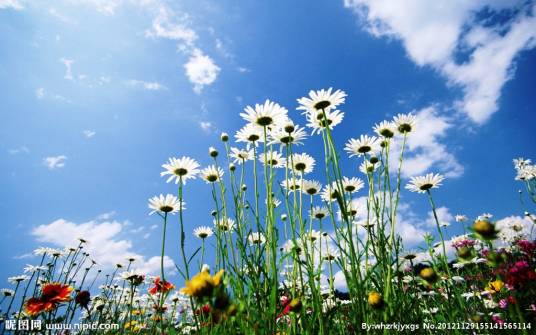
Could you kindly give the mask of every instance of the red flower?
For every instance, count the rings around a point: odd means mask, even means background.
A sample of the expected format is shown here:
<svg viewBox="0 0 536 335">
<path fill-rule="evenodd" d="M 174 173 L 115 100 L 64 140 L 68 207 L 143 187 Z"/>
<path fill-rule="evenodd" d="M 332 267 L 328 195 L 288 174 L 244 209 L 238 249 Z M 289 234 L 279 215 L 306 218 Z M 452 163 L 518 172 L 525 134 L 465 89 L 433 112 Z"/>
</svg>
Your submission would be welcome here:
<svg viewBox="0 0 536 335">
<path fill-rule="evenodd" d="M 71 286 L 58 283 L 48 283 L 43 285 L 41 292 L 41 296 L 38 298 L 32 298 L 26 301 L 25 307 L 26 311 L 30 316 L 34 316 L 44 311 L 51 311 L 57 308 L 61 303 L 69 301 L 71 299 L 70 295 L 73 290 Z"/>
<path fill-rule="evenodd" d="M 156 277 L 153 282 L 154 286 L 149 290 L 149 293 L 153 295 L 161 292 L 166 293 L 173 289 L 175 286 L 169 282 L 165 281 L 161 281 L 159 277 Z"/>
<path fill-rule="evenodd" d="M 75 298 L 75 302 L 79 305 L 85 308 L 86 307 L 87 307 L 91 299 L 90 298 L 90 293 L 87 291 L 79 291 Z"/>
<path fill-rule="evenodd" d="M 521 286 L 525 283 L 536 279 L 536 272 L 532 269 L 527 261 L 518 261 L 511 266 L 508 270 L 506 274 L 506 283 L 513 287 L 517 287 Z"/>
<path fill-rule="evenodd" d="M 531 255 L 536 251 L 536 242 L 531 242 L 527 240 L 521 240 L 517 242 L 518 247 L 525 253 L 530 256 Z"/>
</svg>

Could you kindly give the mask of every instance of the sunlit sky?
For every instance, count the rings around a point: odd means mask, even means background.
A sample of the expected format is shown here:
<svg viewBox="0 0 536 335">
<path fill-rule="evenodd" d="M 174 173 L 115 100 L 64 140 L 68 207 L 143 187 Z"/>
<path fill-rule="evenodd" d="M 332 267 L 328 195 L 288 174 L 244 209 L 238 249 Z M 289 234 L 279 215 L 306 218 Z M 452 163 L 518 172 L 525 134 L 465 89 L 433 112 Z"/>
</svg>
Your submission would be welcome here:
<svg viewBox="0 0 536 335">
<path fill-rule="evenodd" d="M 344 122 L 336 128 L 335 137 L 340 149 L 349 138 L 372 133 L 372 125 L 397 114 L 412 112 L 419 117 L 421 130 L 410 143 L 405 177 L 436 171 L 448 176 L 435 196 L 444 220 L 450 222 L 449 237 L 462 231 L 452 216 L 463 213 L 471 218 L 488 211 L 498 219 L 532 210 L 521 205 L 512 160 L 520 156 L 535 159 L 536 88 L 536 21 L 531 1 L 411 1 L 403 6 L 396 0 L 298 1 L 201 1 L 127 0 L 43 1 L 0 0 L 0 208 L 2 212 L 1 277 L 19 274 L 23 265 L 38 262 L 30 254 L 38 245 L 69 246 L 78 235 L 85 235 L 96 258 L 105 268 L 131 254 L 139 255 L 141 269 L 157 271 L 161 226 L 160 218 L 148 215 L 147 198 L 160 193 L 176 193 L 175 186 L 160 178 L 161 166 L 169 157 L 192 156 L 204 165 L 209 164 L 208 146 L 222 148 L 218 138 L 223 130 L 233 135 L 245 122 L 238 116 L 244 107 L 270 99 L 284 105 L 298 124 L 306 125 L 295 101 L 313 89 L 334 87 L 349 94 L 343 107 Z M 211 225 L 210 189 L 199 179 L 186 184 L 186 225 L 189 253 L 199 246 L 190 231 L 200 225 Z M 425 231 L 434 231 L 427 221 L 430 212 L 425 197 L 403 193 L 405 229 L 400 231 L 409 248 L 417 248 Z M 176 224 L 171 226 L 167 255 L 178 262 L 178 228 Z M 322 161 L 319 137 L 312 137 L 302 149 Z M 358 161 L 345 159 L 344 173 L 359 177 Z"/>
</svg>

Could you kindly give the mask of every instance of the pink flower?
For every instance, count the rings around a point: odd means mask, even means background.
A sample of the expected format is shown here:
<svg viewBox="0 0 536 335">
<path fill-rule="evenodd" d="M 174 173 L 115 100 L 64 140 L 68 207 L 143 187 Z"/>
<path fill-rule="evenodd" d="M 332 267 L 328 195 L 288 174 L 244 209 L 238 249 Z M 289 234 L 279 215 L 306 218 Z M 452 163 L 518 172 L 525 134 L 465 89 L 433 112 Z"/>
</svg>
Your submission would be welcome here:
<svg viewBox="0 0 536 335">
<path fill-rule="evenodd" d="M 493 321 L 499 324 L 504 324 L 504 320 L 503 320 L 497 315 L 493 315 L 492 318 Z"/>
<path fill-rule="evenodd" d="M 502 309 L 506 309 L 508 305 L 508 301 L 507 303 L 506 299 L 501 299 L 498 303 L 499 307 Z"/>
</svg>

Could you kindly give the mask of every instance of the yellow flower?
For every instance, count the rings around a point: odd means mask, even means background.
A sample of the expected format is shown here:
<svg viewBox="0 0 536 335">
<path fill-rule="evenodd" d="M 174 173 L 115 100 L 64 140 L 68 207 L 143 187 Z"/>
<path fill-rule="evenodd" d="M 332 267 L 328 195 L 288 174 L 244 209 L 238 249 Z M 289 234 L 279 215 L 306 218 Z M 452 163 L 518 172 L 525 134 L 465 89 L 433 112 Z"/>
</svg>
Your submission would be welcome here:
<svg viewBox="0 0 536 335">
<path fill-rule="evenodd" d="M 221 284 L 223 274 L 225 270 L 221 269 L 215 276 L 211 276 L 207 270 L 202 271 L 194 276 L 190 281 L 186 281 L 186 286 L 179 291 L 182 293 L 190 296 L 199 297 L 204 297 L 212 295 L 213 289 Z"/>
<path fill-rule="evenodd" d="M 490 282 L 486 287 L 485 290 L 491 293 L 498 293 L 504 287 L 504 283 L 501 279 Z"/>
<path fill-rule="evenodd" d="M 495 226 L 490 222 L 486 220 L 478 220 L 473 224 L 473 228 L 474 232 L 484 239 L 489 240 L 495 239 L 497 231 L 495 230 Z"/>
<path fill-rule="evenodd" d="M 381 294 L 375 291 L 373 291 L 369 293 L 368 298 L 368 303 L 371 307 L 376 308 L 381 308 L 383 305 L 383 299 Z"/>
<path fill-rule="evenodd" d="M 134 332 L 138 332 L 142 330 L 144 327 L 144 325 L 135 320 L 133 320 L 128 322 L 127 322 L 124 327 L 125 329 L 130 330 Z"/>
<path fill-rule="evenodd" d="M 438 279 L 438 276 L 434 269 L 430 267 L 426 267 L 421 270 L 419 274 L 421 278 L 431 284 L 435 283 Z"/>
</svg>

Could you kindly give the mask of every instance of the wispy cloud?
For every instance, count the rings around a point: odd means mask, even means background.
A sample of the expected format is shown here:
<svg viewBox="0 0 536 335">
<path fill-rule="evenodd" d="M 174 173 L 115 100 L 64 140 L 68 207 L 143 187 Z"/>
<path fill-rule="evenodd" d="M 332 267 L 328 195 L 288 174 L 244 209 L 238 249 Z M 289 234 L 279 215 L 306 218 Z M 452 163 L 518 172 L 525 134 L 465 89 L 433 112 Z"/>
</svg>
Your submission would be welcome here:
<svg viewBox="0 0 536 335">
<path fill-rule="evenodd" d="M 187 14 L 179 15 L 169 8 L 164 6 L 160 6 L 158 12 L 152 23 L 152 27 L 145 32 L 146 37 L 153 38 L 163 38 L 179 42 L 178 49 L 188 56 L 188 60 L 184 65 L 185 73 L 188 79 L 194 86 L 194 91 L 200 94 L 204 87 L 213 84 L 217 78 L 221 69 L 210 56 L 206 55 L 200 48 L 196 46 L 197 34 L 190 26 L 189 17 Z M 223 46 L 220 40 L 216 47 L 219 51 Z"/>
<path fill-rule="evenodd" d="M 449 208 L 443 206 L 437 208 L 436 211 L 437 216 L 439 224 L 442 226 L 447 226 L 451 224 L 454 220 L 454 215 L 451 213 Z M 431 210 L 428 214 L 428 219 L 427 217 L 426 223 L 431 227 L 436 227 L 436 223 L 435 218 L 432 211 Z"/>
<path fill-rule="evenodd" d="M 82 132 L 85 137 L 89 139 L 90 138 L 91 138 L 96 135 L 96 131 L 92 130 L 85 130 Z"/>
<path fill-rule="evenodd" d="M 146 37 L 155 38 L 163 38 L 178 41 L 187 45 L 188 46 L 193 46 L 194 42 L 197 40 L 198 36 L 194 30 L 188 27 L 188 15 L 177 16 L 171 9 L 163 6 L 160 6 L 157 16 L 153 20 L 151 29 L 146 30 L 145 35 Z"/>
<path fill-rule="evenodd" d="M 97 10 L 99 12 L 106 15 L 114 15 L 115 13 L 116 8 L 121 4 L 122 0 L 77 0 L 77 2 L 90 6 Z"/>
<path fill-rule="evenodd" d="M 453 104 L 476 123 L 483 123 L 498 110 L 498 101 L 501 90 L 505 83 L 513 77 L 515 66 L 514 61 L 519 52 L 536 47 L 536 5 L 527 6 L 525 1 L 496 1 L 492 0 L 476 1 L 459 1 L 441 0 L 437 1 L 419 0 L 410 1 L 384 0 L 345 0 L 344 5 L 356 11 L 368 32 L 377 37 L 393 37 L 401 40 L 410 58 L 420 66 L 431 66 L 447 78 L 449 84 L 462 88 L 464 96 Z M 502 10 L 508 10 L 515 14 L 514 18 L 506 22 L 496 19 Z M 458 61 L 460 54 L 465 61 Z"/>
<path fill-rule="evenodd" d="M 214 62 L 210 57 L 204 54 L 201 50 L 196 48 L 193 51 L 188 61 L 184 66 L 187 76 L 189 80 L 194 86 L 194 90 L 196 93 L 200 93 L 204 86 L 212 84 L 216 80 L 221 69 Z"/>
<path fill-rule="evenodd" d="M 74 60 L 70 59 L 62 58 L 60 58 L 60 62 L 63 63 L 66 69 L 66 71 L 64 77 L 65 79 L 69 80 L 73 80 L 72 67 Z"/>
<path fill-rule="evenodd" d="M 8 153 L 12 155 L 22 154 L 26 154 L 30 153 L 30 151 L 28 147 L 24 146 L 19 146 L 21 147 L 10 149 L 9 148 Z"/>
<path fill-rule="evenodd" d="M 37 226 L 31 233 L 40 242 L 50 243 L 56 246 L 65 247 L 76 245 L 78 244 L 77 238 L 81 237 L 89 241 L 86 246 L 86 250 L 101 266 L 109 268 L 113 267 L 117 264 L 124 264 L 127 258 L 132 257 L 136 258 L 133 267 L 149 274 L 157 274 L 160 266 L 160 257 L 155 256 L 148 259 L 134 251 L 133 243 L 131 240 L 121 237 L 124 231 L 125 223 L 104 218 L 81 223 L 76 223 L 63 219 L 59 219 L 47 224 Z M 173 262 L 171 258 L 164 256 L 164 266 L 168 269 L 174 268 Z"/>
<path fill-rule="evenodd" d="M 67 103 L 73 103 L 70 99 L 63 96 L 59 94 L 54 93 L 50 93 L 45 90 L 46 89 L 42 87 L 35 89 L 35 94 L 36 98 L 40 100 L 46 99 Z"/>
<path fill-rule="evenodd" d="M 146 90 L 164 90 L 168 88 L 166 87 L 160 83 L 156 82 L 148 82 L 140 80 L 136 80 L 132 79 L 134 80 L 130 80 L 126 83 L 130 86 L 135 87 L 140 87 Z"/>
<path fill-rule="evenodd" d="M 0 9 L 11 9 L 20 10 L 24 9 L 24 6 L 23 6 L 21 1 L 17 0 L 0 0 Z"/>
<path fill-rule="evenodd" d="M 43 163 L 48 169 L 52 170 L 65 167 L 67 158 L 65 155 L 61 155 L 57 156 L 52 156 L 46 157 L 43 159 Z"/>
<path fill-rule="evenodd" d="M 49 8 L 48 13 L 52 16 L 56 18 L 65 23 L 73 24 L 77 22 L 72 18 L 60 12 L 55 8 Z"/>
<path fill-rule="evenodd" d="M 200 121 L 199 124 L 200 127 L 203 131 L 208 132 L 212 132 L 210 131 L 214 128 L 211 122 L 207 121 Z"/>
<path fill-rule="evenodd" d="M 38 99 L 43 99 L 45 95 L 45 89 L 41 87 L 41 88 L 36 89 L 35 94 Z"/>
</svg>

